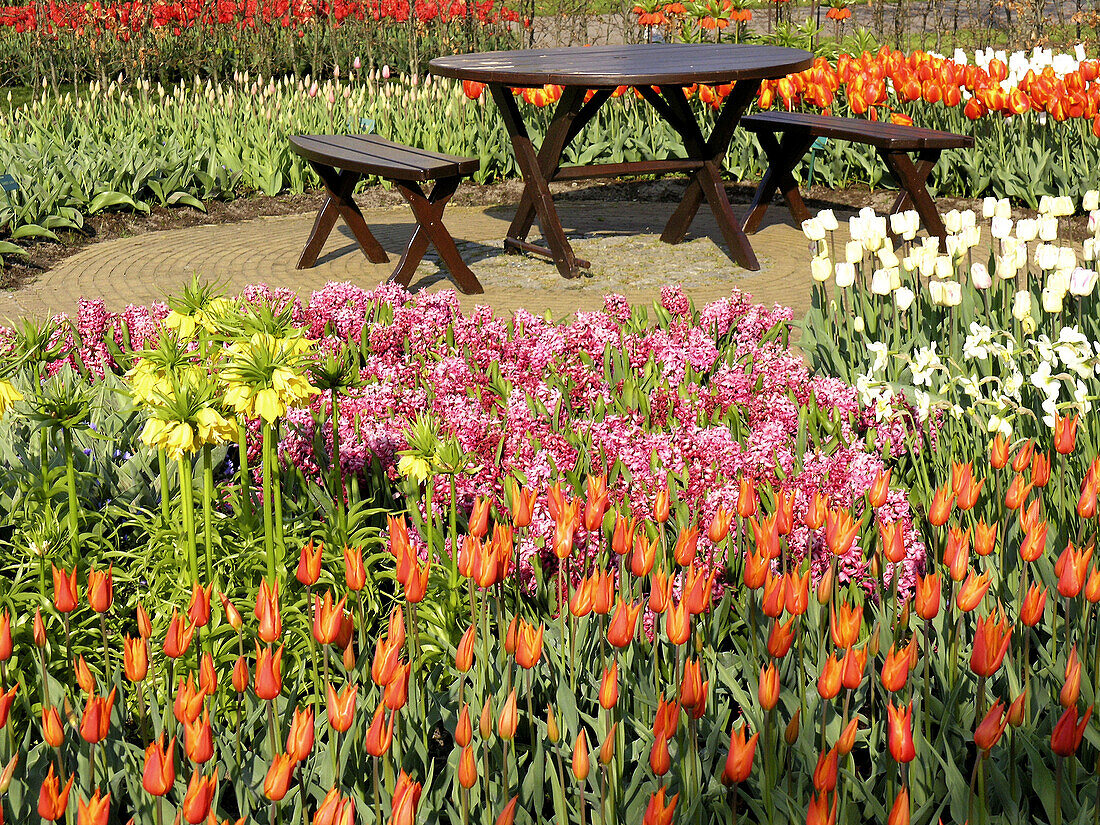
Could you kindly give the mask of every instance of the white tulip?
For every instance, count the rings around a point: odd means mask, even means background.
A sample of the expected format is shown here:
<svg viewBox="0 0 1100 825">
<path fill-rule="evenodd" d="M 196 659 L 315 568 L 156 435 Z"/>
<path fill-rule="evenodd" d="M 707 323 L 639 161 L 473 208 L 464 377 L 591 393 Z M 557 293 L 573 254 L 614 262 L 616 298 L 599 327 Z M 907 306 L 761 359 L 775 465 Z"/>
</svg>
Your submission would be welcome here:
<svg viewBox="0 0 1100 825">
<path fill-rule="evenodd" d="M 1055 216 L 1064 217 L 1074 214 L 1075 209 L 1073 201 L 1069 196 L 1062 195 L 1055 198 L 1054 212 Z"/>
<path fill-rule="evenodd" d="M 959 232 L 961 228 L 961 215 L 958 210 L 952 209 L 943 216 L 943 220 L 948 233 L 955 234 Z"/>
<path fill-rule="evenodd" d="M 832 273 L 832 265 L 830 260 L 826 257 L 814 257 L 811 261 L 811 273 L 813 280 L 820 282 L 824 282 L 828 280 Z"/>
<path fill-rule="evenodd" d="M 983 290 L 988 289 L 992 284 L 992 280 L 987 268 L 983 263 L 974 263 L 971 267 L 971 280 L 976 289 Z"/>
<path fill-rule="evenodd" d="M 1088 190 L 1084 195 L 1082 201 L 1082 207 L 1083 211 L 1088 212 L 1095 210 L 1100 209 L 1100 191 L 1093 189 L 1095 190 Z"/>
<path fill-rule="evenodd" d="M 935 255 L 939 253 L 940 247 L 940 241 L 939 236 L 927 236 L 922 239 L 922 248 L 931 251 L 931 254 Z"/>
<path fill-rule="evenodd" d="M 1031 293 L 1025 290 L 1021 290 L 1015 293 L 1012 310 L 1013 318 L 1018 321 L 1023 321 L 1023 319 L 1031 316 L 1032 300 Z"/>
<path fill-rule="evenodd" d="M 854 284 L 855 276 L 855 268 L 853 264 L 846 262 L 836 263 L 835 272 L 835 279 L 837 287 L 846 288 L 850 287 Z"/>
<path fill-rule="evenodd" d="M 891 280 L 889 271 L 885 269 L 875 269 L 872 275 L 871 284 L 871 292 L 877 295 L 884 296 L 891 293 Z"/>
<path fill-rule="evenodd" d="M 1043 270 L 1050 270 L 1056 267 L 1058 262 L 1058 252 L 1057 247 L 1044 243 L 1038 245 L 1035 250 L 1034 259 L 1037 266 Z"/>
<path fill-rule="evenodd" d="M 865 230 L 866 222 L 859 216 L 849 218 L 849 235 L 852 240 L 862 241 L 865 235 Z"/>
<path fill-rule="evenodd" d="M 853 265 L 863 260 L 864 254 L 864 249 L 863 244 L 859 241 L 854 240 L 846 243 L 845 248 L 845 262 Z"/>
<path fill-rule="evenodd" d="M 863 334 L 865 330 L 865 324 L 864 319 L 860 316 L 856 316 L 853 320 L 853 325 L 854 331 L 860 334 Z"/>
<path fill-rule="evenodd" d="M 1070 293 L 1078 297 L 1091 295 L 1097 283 L 1098 277 L 1098 273 L 1092 269 L 1077 268 L 1072 273 L 1070 278 L 1069 289 Z"/>
<path fill-rule="evenodd" d="M 887 271 L 890 277 L 890 287 L 891 291 L 895 291 L 900 288 L 902 283 L 901 278 L 901 272 L 899 268 L 895 266 L 896 267 L 890 267 Z"/>
<path fill-rule="evenodd" d="M 931 303 L 935 306 L 944 306 L 944 281 L 932 280 L 927 283 Z"/>
<path fill-rule="evenodd" d="M 1054 290 L 1044 288 L 1041 292 L 1041 302 L 1043 310 L 1048 313 L 1053 314 L 1061 313 L 1063 309 L 1064 293 Z"/>
<path fill-rule="evenodd" d="M 900 287 L 894 291 L 895 304 L 900 311 L 906 311 L 911 307 L 915 299 L 915 293 L 910 289 L 906 287 Z"/>
<path fill-rule="evenodd" d="M 1086 238 L 1083 244 L 1082 255 L 1084 261 L 1091 262 L 1095 260 L 1096 256 L 1096 241 L 1092 238 Z"/>
<path fill-rule="evenodd" d="M 975 225 L 967 228 L 964 233 L 964 236 L 967 248 L 970 249 L 979 246 L 981 242 L 981 227 Z"/>
<path fill-rule="evenodd" d="M 988 220 L 994 217 L 996 208 L 997 200 L 996 198 L 990 196 L 983 199 L 982 208 L 982 215 L 984 219 Z"/>
<path fill-rule="evenodd" d="M 939 279 L 944 279 L 953 278 L 955 274 L 955 269 L 953 260 L 947 256 L 938 256 L 934 262 L 934 276 Z"/>
<path fill-rule="evenodd" d="M 820 221 L 816 218 L 812 218 L 802 222 L 802 229 L 806 237 L 812 241 L 819 241 L 825 239 L 825 230 Z"/>
<path fill-rule="evenodd" d="M 885 268 L 890 268 L 899 266 L 899 260 L 891 247 L 888 244 L 876 252 L 880 264 Z"/>
<path fill-rule="evenodd" d="M 1100 231 L 1100 209 L 1090 211 L 1087 223 L 1087 228 L 1090 233 L 1095 234 Z"/>
<path fill-rule="evenodd" d="M 1036 220 L 1024 218 L 1019 220 L 1016 225 L 1016 235 L 1017 239 L 1023 242 L 1030 242 L 1036 238 L 1038 231 L 1038 225 Z"/>
<path fill-rule="evenodd" d="M 892 213 L 889 217 L 890 228 L 893 234 L 900 236 L 904 234 L 908 226 L 908 220 L 904 213 Z"/>
<path fill-rule="evenodd" d="M 952 258 L 956 258 L 963 254 L 966 250 L 964 235 L 948 235 L 946 239 L 946 252 L 948 257 Z"/>
<path fill-rule="evenodd" d="M 1046 280 L 1045 287 L 1053 292 L 1057 292 L 1063 295 L 1067 293 L 1069 289 L 1071 270 L 1057 269 L 1049 274 Z"/>
<path fill-rule="evenodd" d="M 827 231 L 836 231 L 840 226 L 833 210 L 829 209 L 819 213 L 817 217 L 823 228 Z"/>
<path fill-rule="evenodd" d="M 960 213 L 960 225 L 962 230 L 973 228 L 976 224 L 976 215 L 972 209 L 966 209 Z"/>
<path fill-rule="evenodd" d="M 1016 277 L 1018 270 L 1015 255 L 1009 254 L 997 257 L 995 265 L 995 273 L 997 277 L 1003 280 L 1011 280 Z"/>
<path fill-rule="evenodd" d="M 1058 222 L 1056 217 L 1051 214 L 1041 216 L 1038 220 L 1038 236 L 1041 241 L 1050 242 L 1055 240 L 1058 235 Z"/>
<path fill-rule="evenodd" d="M 1054 199 L 1048 195 L 1043 195 L 1040 199 L 1038 210 L 1040 216 L 1045 216 L 1053 213 Z"/>
<path fill-rule="evenodd" d="M 998 200 L 995 212 L 995 217 L 1003 218 L 1007 219 L 1011 218 L 1011 204 L 1007 198 L 1003 198 Z"/>
<path fill-rule="evenodd" d="M 945 306 L 952 307 L 958 306 L 961 302 L 962 291 L 960 282 L 955 281 L 943 281 L 944 292 L 943 297 L 943 302 Z"/>
<path fill-rule="evenodd" d="M 1077 264 L 1075 251 L 1070 247 L 1060 247 L 1058 250 L 1058 268 L 1067 270 L 1071 270 L 1075 268 Z"/>
<path fill-rule="evenodd" d="M 1009 218 L 1005 218 L 994 216 L 991 221 L 990 228 L 991 237 L 998 240 L 1003 240 L 1011 235 L 1013 226 L 1013 221 Z"/>
<path fill-rule="evenodd" d="M 925 278 L 931 278 L 935 272 L 937 256 L 925 250 L 923 255 L 919 262 L 919 271 L 921 276 Z"/>
</svg>

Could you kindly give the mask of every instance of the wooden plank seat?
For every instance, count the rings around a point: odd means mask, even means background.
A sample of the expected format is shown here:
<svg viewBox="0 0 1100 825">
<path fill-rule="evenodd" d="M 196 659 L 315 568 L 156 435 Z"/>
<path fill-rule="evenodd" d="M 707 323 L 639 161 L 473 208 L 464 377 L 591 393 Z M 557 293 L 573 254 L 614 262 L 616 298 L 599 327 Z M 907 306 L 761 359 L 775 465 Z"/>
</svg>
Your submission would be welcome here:
<svg viewBox="0 0 1100 825">
<path fill-rule="evenodd" d="M 872 145 L 897 181 L 901 190 L 890 212 L 914 208 L 930 234 L 946 240 L 946 230 L 926 185 L 929 175 L 944 149 L 973 147 L 974 139 L 969 136 L 906 125 L 794 112 L 765 112 L 742 118 L 741 125 L 755 133 L 769 160 L 769 167 L 756 191 L 744 228 L 750 234 L 757 230 L 774 194 L 781 191 L 795 220 L 800 223 L 811 217 L 800 196 L 793 172 L 818 137 L 840 139 Z M 915 164 L 910 155 L 916 154 Z M 783 133 L 777 140 L 776 133 Z"/>
<path fill-rule="evenodd" d="M 367 258 L 374 263 L 386 263 L 390 258 L 371 232 L 353 198 L 354 187 L 364 175 L 374 175 L 393 182 L 412 209 L 417 222 L 411 238 L 390 280 L 407 287 L 429 244 L 434 245 L 460 291 L 466 294 L 482 294 L 483 287 L 462 259 L 452 237 L 442 222 L 444 208 L 456 190 L 461 178 L 477 171 L 480 162 L 474 158 L 458 157 L 411 147 L 389 141 L 375 135 L 300 135 L 289 137 L 292 148 L 307 161 L 322 180 L 327 195 L 297 265 L 300 270 L 313 266 L 339 216 L 344 219 Z M 435 180 L 432 190 L 426 194 L 420 184 Z"/>
</svg>

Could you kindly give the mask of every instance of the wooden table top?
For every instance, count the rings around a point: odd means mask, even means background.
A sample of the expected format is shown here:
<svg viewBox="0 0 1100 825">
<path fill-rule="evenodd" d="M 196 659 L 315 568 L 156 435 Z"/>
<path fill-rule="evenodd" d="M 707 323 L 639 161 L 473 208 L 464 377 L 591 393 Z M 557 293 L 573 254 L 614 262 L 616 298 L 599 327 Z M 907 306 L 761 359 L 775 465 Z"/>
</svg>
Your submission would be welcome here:
<svg viewBox="0 0 1100 825">
<path fill-rule="evenodd" d="M 430 60 L 430 72 L 440 76 L 486 83 L 498 83 L 518 87 L 534 87 L 550 84 L 590 88 L 658 85 L 687 86 L 695 83 L 718 84 L 747 79 L 775 79 L 809 68 L 814 60 L 810 52 L 792 48 L 752 45 L 708 44 L 652 44 L 501 51 L 447 56 Z"/>
</svg>

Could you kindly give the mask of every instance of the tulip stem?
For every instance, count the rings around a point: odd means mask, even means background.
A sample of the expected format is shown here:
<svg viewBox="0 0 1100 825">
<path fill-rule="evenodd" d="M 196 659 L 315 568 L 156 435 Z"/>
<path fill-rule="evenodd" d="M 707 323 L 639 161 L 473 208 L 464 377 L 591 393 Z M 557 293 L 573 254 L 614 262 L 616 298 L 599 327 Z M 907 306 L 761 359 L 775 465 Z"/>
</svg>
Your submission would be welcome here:
<svg viewBox="0 0 1100 825">
<path fill-rule="evenodd" d="M 375 822 L 379 823 L 383 822 L 380 803 L 379 772 L 379 757 L 375 756 L 373 759 L 373 799 L 375 814 Z"/>
<path fill-rule="evenodd" d="M 159 483 L 161 498 L 161 509 L 162 517 L 165 523 L 169 522 L 170 514 L 170 496 L 168 482 L 169 465 L 165 449 L 162 447 L 158 449 Z"/>
<path fill-rule="evenodd" d="M 1054 821 L 1053 825 L 1061 825 L 1062 819 L 1062 781 L 1064 757 L 1060 756 L 1056 756 L 1055 787 L 1056 804 L 1054 814 Z"/>
<path fill-rule="evenodd" d="M 103 645 L 104 661 L 104 671 L 109 684 L 113 683 L 114 679 L 114 675 L 110 666 L 110 662 L 106 621 L 104 612 L 99 614 L 100 622 L 101 636 Z"/>
<path fill-rule="evenodd" d="M 213 470 L 211 448 L 210 444 L 204 444 L 203 449 L 203 502 L 204 538 L 206 561 L 206 583 L 213 582 L 213 526 L 212 503 L 214 492 Z"/>
</svg>

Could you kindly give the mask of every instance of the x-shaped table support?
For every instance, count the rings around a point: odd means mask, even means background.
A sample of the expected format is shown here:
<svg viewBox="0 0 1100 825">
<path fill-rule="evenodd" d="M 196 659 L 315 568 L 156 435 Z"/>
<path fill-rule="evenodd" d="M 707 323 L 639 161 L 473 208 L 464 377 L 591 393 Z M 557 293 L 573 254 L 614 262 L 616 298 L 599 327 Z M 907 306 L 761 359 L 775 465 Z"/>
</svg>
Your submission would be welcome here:
<svg viewBox="0 0 1100 825">
<path fill-rule="evenodd" d="M 564 89 L 540 148 L 536 152 L 511 89 L 503 84 L 489 84 L 489 89 L 503 117 L 525 184 L 518 210 L 509 228 L 505 244 L 508 249 L 552 256 L 562 276 L 573 279 L 589 263 L 577 259 L 566 237 L 548 186 L 560 170 L 563 151 L 611 96 L 612 89 L 597 89 L 586 103 L 586 88 L 569 86 Z M 722 177 L 722 163 L 739 121 L 760 88 L 760 80 L 740 80 L 725 101 L 709 138 L 703 136 L 681 86 L 638 87 L 639 92 L 682 137 L 695 173 L 680 205 L 669 220 L 660 239 L 674 245 L 682 240 L 705 197 L 735 261 L 749 270 L 759 270 L 758 260 L 729 203 Z M 548 249 L 526 242 L 536 214 Z M 654 171 L 660 161 L 645 163 L 646 171 Z M 627 175 L 631 164 L 619 164 Z M 683 168 L 683 159 L 669 162 Z"/>
<path fill-rule="evenodd" d="M 439 179 L 427 195 L 418 183 L 407 181 L 395 181 L 395 185 L 411 207 L 417 222 L 412 236 L 401 259 L 390 280 L 407 287 L 429 244 L 433 244 L 463 294 L 481 294 L 485 291 L 474 274 L 463 261 L 452 237 L 442 222 L 442 216 L 446 205 L 456 191 L 461 177 L 454 176 Z"/>
<path fill-rule="evenodd" d="M 927 181 L 941 154 L 941 150 L 922 150 L 917 153 L 917 160 L 915 164 L 907 152 L 880 150 L 879 154 L 885 164 L 898 182 L 901 190 L 891 209 L 892 214 L 907 209 L 910 205 L 916 210 L 929 234 L 940 238 L 941 244 L 946 242 L 946 228 L 932 198 L 927 189 Z"/>
<path fill-rule="evenodd" d="M 326 198 L 317 216 L 309 238 L 297 264 L 298 270 L 313 267 L 338 217 L 342 217 L 352 232 L 358 244 L 368 259 L 374 263 L 386 263 L 390 258 L 370 230 L 353 197 L 354 188 L 363 175 L 350 171 L 337 171 L 334 167 L 310 161 L 310 165 L 322 180 L 326 190 Z"/>
</svg>

